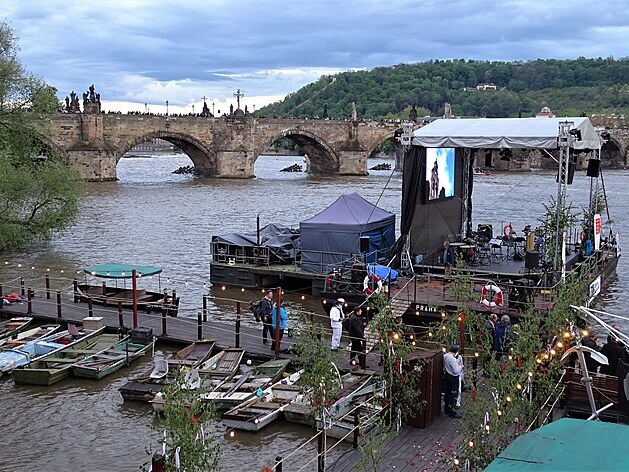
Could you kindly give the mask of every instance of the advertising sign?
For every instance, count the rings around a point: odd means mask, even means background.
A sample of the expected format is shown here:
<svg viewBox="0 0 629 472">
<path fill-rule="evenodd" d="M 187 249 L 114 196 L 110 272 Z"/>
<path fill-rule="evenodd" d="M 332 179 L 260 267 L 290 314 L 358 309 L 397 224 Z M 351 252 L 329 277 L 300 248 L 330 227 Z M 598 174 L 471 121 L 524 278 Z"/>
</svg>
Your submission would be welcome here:
<svg viewBox="0 0 629 472">
<path fill-rule="evenodd" d="M 594 231 L 594 247 L 595 251 L 599 251 L 600 249 L 601 233 L 601 218 L 600 214 L 595 214 L 594 217 L 593 221 Z"/>
</svg>

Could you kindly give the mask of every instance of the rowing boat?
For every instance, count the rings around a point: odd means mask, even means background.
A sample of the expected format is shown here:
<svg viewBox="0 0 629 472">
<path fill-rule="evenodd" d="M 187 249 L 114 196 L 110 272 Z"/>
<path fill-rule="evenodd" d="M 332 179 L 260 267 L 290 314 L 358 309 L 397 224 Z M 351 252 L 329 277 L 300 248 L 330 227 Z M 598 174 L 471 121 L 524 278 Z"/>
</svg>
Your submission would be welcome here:
<svg viewBox="0 0 629 472">
<path fill-rule="evenodd" d="M 244 349 L 240 348 L 229 348 L 221 351 L 200 364 L 195 368 L 186 370 L 183 379 L 183 388 L 190 389 L 197 389 L 201 391 L 212 391 L 220 386 L 232 378 L 238 370 L 241 361 L 244 354 Z M 164 408 L 164 399 L 162 393 L 158 391 L 150 402 L 153 408 L 157 412 L 163 412 Z"/>
<path fill-rule="evenodd" d="M 221 418 L 226 427 L 249 431 L 258 431 L 279 418 L 286 406 L 299 395 L 301 388 L 295 385 L 304 370 L 295 373 L 286 378 L 279 381 L 260 392 L 253 398 L 242 403 L 223 414 Z"/>
<path fill-rule="evenodd" d="M 154 399 L 155 395 L 160 392 L 165 383 L 168 376 L 174 374 L 180 366 L 193 369 L 206 360 L 210 356 L 215 344 L 215 340 L 198 340 L 182 349 L 168 358 L 156 356 L 155 365 L 122 386 L 119 390 L 124 400 L 149 402 Z"/>
<path fill-rule="evenodd" d="M 28 364 L 14 369 L 11 375 L 16 384 L 42 385 L 51 385 L 69 376 L 72 369 L 72 365 L 79 360 L 102 350 L 116 342 L 118 335 L 114 334 L 110 335 L 102 334 L 104 327 L 72 343 L 43 356 L 35 359 Z"/>
<path fill-rule="evenodd" d="M 33 361 L 53 352 L 70 347 L 75 343 L 98 334 L 102 333 L 103 329 L 96 331 L 78 331 L 72 334 L 67 330 L 59 332 L 54 332 L 43 337 L 18 345 L 13 348 L 0 351 L 0 375 L 9 373 L 18 367 L 26 365 Z"/>
<path fill-rule="evenodd" d="M 2 341 L 12 337 L 16 335 L 20 332 L 24 330 L 32 321 L 32 317 L 16 317 L 10 319 L 6 321 L 0 322 L 0 345 L 2 345 Z"/>
<path fill-rule="evenodd" d="M 98 352 L 79 361 L 72 365 L 73 376 L 96 379 L 100 379 L 109 375 L 130 364 L 141 357 L 154 347 L 155 340 L 153 339 L 150 343 L 146 344 L 135 343 L 131 341 L 131 336 L 129 335 L 120 340 L 116 343 Z"/>
<path fill-rule="evenodd" d="M 237 405 L 254 397 L 257 391 L 261 390 L 278 381 L 290 363 L 290 359 L 274 359 L 252 368 L 250 367 L 241 369 L 241 373 L 235 376 L 228 381 L 221 384 L 212 391 L 201 393 L 200 399 L 204 401 L 212 401 L 218 410 L 227 410 Z"/>
<path fill-rule="evenodd" d="M 50 325 L 45 325 L 38 327 L 28 329 L 20 332 L 10 338 L 6 338 L 0 341 L 0 347 L 3 349 L 13 349 L 29 342 L 39 340 L 56 332 L 60 328 L 60 324 L 54 324 Z"/>
</svg>

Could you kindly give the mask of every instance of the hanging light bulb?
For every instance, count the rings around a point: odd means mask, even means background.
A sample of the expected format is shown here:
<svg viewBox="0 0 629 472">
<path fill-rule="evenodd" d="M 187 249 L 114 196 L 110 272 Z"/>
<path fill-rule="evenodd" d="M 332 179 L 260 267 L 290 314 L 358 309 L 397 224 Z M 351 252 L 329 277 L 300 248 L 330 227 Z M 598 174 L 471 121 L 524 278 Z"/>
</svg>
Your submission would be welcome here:
<svg viewBox="0 0 629 472">
<path fill-rule="evenodd" d="M 17 265 L 18 268 L 21 268 L 22 266 L 21 262 L 20 264 L 19 262 Z"/>
<path fill-rule="evenodd" d="M 561 348 L 563 347 L 563 343 L 560 341 L 559 340 L 556 344 L 557 347 Z"/>
</svg>

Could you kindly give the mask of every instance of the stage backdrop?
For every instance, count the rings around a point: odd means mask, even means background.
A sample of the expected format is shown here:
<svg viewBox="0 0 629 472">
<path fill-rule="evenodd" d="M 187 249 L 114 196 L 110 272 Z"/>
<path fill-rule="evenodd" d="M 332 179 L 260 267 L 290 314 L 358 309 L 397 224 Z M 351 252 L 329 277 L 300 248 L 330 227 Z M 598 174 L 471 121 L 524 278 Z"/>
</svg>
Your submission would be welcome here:
<svg viewBox="0 0 629 472">
<path fill-rule="evenodd" d="M 468 211 L 463 203 L 464 197 L 469 192 L 464 192 L 464 185 L 471 185 L 471 179 L 463 173 L 470 173 L 469 166 L 464 165 L 463 153 L 460 148 L 428 148 L 413 146 L 405 158 L 403 174 L 403 186 L 401 235 L 410 235 L 410 251 L 412 256 L 420 254 L 427 263 L 438 263 L 442 245 L 447 238 L 463 232 L 463 227 Z"/>
</svg>

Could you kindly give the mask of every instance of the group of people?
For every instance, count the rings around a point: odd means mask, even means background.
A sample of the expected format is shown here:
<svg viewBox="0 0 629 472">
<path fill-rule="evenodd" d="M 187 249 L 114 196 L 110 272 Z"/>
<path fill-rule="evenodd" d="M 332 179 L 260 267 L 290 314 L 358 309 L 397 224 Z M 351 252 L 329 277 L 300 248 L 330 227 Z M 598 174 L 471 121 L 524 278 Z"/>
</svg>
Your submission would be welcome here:
<svg viewBox="0 0 629 472">
<path fill-rule="evenodd" d="M 343 327 L 346 327 L 351 343 L 350 364 L 354 365 L 357 357 L 359 365 L 363 369 L 367 368 L 366 364 L 364 323 L 362 317 L 362 308 L 358 307 L 347 317 L 342 310 L 346 300 L 342 298 L 338 298 L 330 311 L 330 323 L 332 330 L 331 351 L 335 352 L 339 351 Z M 256 315 L 263 324 L 262 333 L 262 343 L 267 345 L 271 341 L 271 350 L 275 352 L 275 344 L 278 309 L 278 304 L 273 302 L 273 290 L 267 290 L 260 302 L 259 311 Z M 279 304 L 279 320 L 278 343 L 282 341 L 287 324 L 288 314 L 282 298 Z"/>
<path fill-rule="evenodd" d="M 597 341 L 598 337 L 596 332 L 590 329 L 587 335 L 581 339 L 581 344 L 603 354 L 608 359 L 608 365 L 600 364 L 588 353 L 585 354 L 586 365 L 589 372 L 594 373 L 598 371 L 603 374 L 616 376 L 619 363 L 619 360 L 629 364 L 629 355 L 627 351 L 626 346 L 619 338 L 609 333 L 605 344 L 600 347 Z M 620 332 L 620 326 L 612 326 L 613 329 Z"/>
<path fill-rule="evenodd" d="M 366 361 L 364 323 L 362 317 L 362 307 L 357 307 L 347 318 L 343 311 L 345 300 L 342 298 L 338 298 L 330 311 L 330 321 L 332 332 L 331 350 L 335 352 L 339 350 L 343 327 L 345 323 L 351 343 L 350 360 L 350 364 L 354 366 L 357 356 L 360 368 L 364 369 L 367 368 Z"/>
<path fill-rule="evenodd" d="M 267 290 L 261 302 L 260 309 L 260 318 L 263 324 L 262 337 L 263 344 L 267 344 L 270 337 L 271 342 L 271 350 L 275 351 L 276 331 L 278 311 L 278 303 L 273 303 L 273 290 Z M 282 341 L 287 324 L 288 314 L 284 305 L 284 299 L 279 299 L 279 320 L 278 343 Z"/>
</svg>

